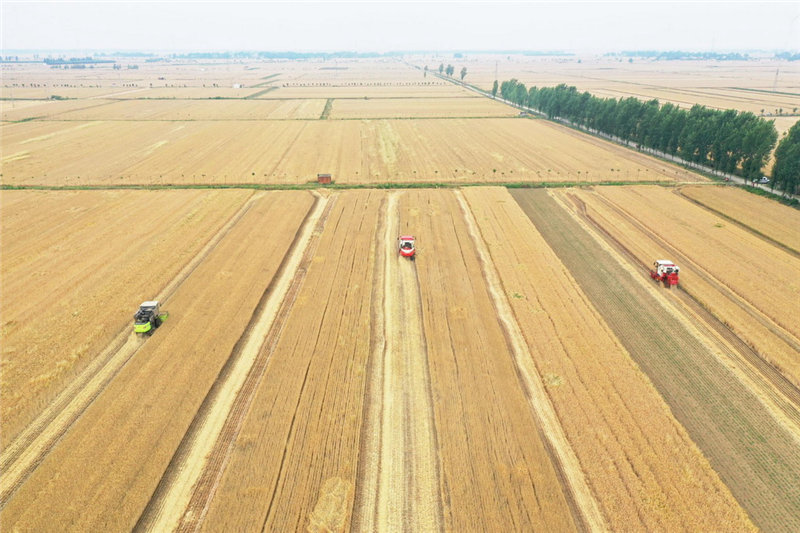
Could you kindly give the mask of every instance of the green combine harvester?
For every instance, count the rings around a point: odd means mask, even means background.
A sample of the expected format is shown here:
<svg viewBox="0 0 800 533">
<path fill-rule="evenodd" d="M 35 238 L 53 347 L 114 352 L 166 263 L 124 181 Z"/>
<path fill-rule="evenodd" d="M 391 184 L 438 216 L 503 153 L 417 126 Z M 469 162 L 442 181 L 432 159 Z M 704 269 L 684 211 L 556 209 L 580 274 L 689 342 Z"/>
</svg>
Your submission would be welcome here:
<svg viewBox="0 0 800 533">
<path fill-rule="evenodd" d="M 139 309 L 134 316 L 134 332 L 142 336 L 151 334 L 168 318 L 168 313 L 160 311 L 159 301 L 146 301 L 141 304 Z"/>
</svg>

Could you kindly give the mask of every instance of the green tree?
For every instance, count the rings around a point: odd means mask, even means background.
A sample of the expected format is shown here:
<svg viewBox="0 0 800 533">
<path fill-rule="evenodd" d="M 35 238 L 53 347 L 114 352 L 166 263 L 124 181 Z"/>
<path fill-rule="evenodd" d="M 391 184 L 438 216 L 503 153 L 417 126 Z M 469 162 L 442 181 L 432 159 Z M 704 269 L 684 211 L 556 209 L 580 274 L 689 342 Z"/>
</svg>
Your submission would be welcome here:
<svg viewBox="0 0 800 533">
<path fill-rule="evenodd" d="M 467 73 L 467 68 L 463 66 L 460 72 L 460 77 L 462 82 Z"/>
<path fill-rule="evenodd" d="M 789 130 L 786 135 L 780 142 L 775 151 L 775 163 L 772 170 L 772 181 L 771 186 L 776 189 L 792 194 L 797 194 L 800 190 L 800 122 L 796 122 Z"/>
<path fill-rule="evenodd" d="M 424 77 L 427 77 L 428 68 L 427 64 L 424 68 Z"/>
<path fill-rule="evenodd" d="M 495 97 L 498 91 L 498 81 L 496 80 L 495 79 L 493 84 L 492 91 L 492 96 Z"/>
<path fill-rule="evenodd" d="M 445 71 L 447 75 L 452 77 L 452 76 L 454 72 L 454 66 L 450 64 L 448 64 L 445 70 Z"/>
<path fill-rule="evenodd" d="M 444 69 L 445 68 L 443 62 L 441 65 L 440 63 L 438 70 L 441 75 Z"/>
</svg>

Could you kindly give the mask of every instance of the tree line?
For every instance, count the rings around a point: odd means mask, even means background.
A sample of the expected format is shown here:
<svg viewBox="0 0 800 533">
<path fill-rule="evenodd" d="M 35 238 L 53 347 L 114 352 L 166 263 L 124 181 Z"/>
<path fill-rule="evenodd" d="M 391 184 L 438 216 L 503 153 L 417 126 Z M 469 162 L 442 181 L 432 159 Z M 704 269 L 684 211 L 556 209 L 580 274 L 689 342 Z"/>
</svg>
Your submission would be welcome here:
<svg viewBox="0 0 800 533">
<path fill-rule="evenodd" d="M 449 63 L 446 67 L 443 63 L 438 66 L 438 71 L 440 75 L 444 73 L 445 74 L 450 77 L 452 77 L 455 71 L 455 67 Z M 460 77 L 462 82 L 467 73 L 467 68 L 463 66 L 460 72 Z M 429 68 L 425 65 L 425 72 L 426 74 Z"/>
<path fill-rule="evenodd" d="M 555 87 L 529 88 L 513 79 L 500 83 L 500 93 L 503 98 L 518 105 L 538 110 L 551 118 L 566 119 L 574 124 L 607 134 L 730 174 L 738 174 L 749 180 L 756 180 L 762 176 L 762 169 L 777 141 L 778 136 L 774 123 L 749 112 L 710 109 L 698 104 L 687 110 L 670 103 L 660 104 L 657 99 L 645 101 L 632 97 L 618 99 L 593 96 L 588 92 L 579 93 L 576 87 L 562 84 Z"/>
<path fill-rule="evenodd" d="M 775 154 L 775 162 L 772 171 L 772 187 L 776 189 L 794 194 L 800 193 L 800 122 L 797 122 L 790 128 L 785 137 L 781 140 L 776 149 Z"/>
</svg>

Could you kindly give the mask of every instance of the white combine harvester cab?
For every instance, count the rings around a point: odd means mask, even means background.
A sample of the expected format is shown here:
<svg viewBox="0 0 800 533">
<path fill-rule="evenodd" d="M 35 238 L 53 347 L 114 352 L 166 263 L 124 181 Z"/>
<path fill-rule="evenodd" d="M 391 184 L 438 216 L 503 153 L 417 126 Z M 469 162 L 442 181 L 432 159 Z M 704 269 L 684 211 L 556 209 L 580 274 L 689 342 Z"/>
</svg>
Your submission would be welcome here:
<svg viewBox="0 0 800 533">
<path fill-rule="evenodd" d="M 674 264 L 671 260 L 656 260 L 654 263 L 654 270 L 650 271 L 651 278 L 664 283 L 666 286 L 670 287 L 673 285 L 677 285 L 679 281 L 679 274 L 680 268 Z"/>
</svg>

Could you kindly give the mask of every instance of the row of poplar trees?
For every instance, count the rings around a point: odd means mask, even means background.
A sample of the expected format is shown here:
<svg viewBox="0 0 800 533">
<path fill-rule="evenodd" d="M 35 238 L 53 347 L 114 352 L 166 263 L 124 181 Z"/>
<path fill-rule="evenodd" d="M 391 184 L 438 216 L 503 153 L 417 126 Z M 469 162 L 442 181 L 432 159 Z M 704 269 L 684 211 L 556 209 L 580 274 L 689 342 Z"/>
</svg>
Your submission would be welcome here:
<svg viewBox="0 0 800 533">
<path fill-rule="evenodd" d="M 619 99 L 598 97 L 564 84 L 555 87 L 527 88 L 515 79 L 502 82 L 500 91 L 503 98 L 516 104 L 538 110 L 551 118 L 565 119 L 577 125 L 601 132 L 728 173 L 740 175 L 754 181 L 762 176 L 762 169 L 776 144 L 778 135 L 773 123 L 750 112 L 710 109 L 698 104 L 687 110 L 670 103 L 660 104 L 657 100 L 643 101 L 633 97 Z M 776 150 L 772 184 L 774 188 L 794 193 L 800 184 L 797 172 L 800 161 L 800 128 L 794 127 L 787 135 Z"/>
</svg>

